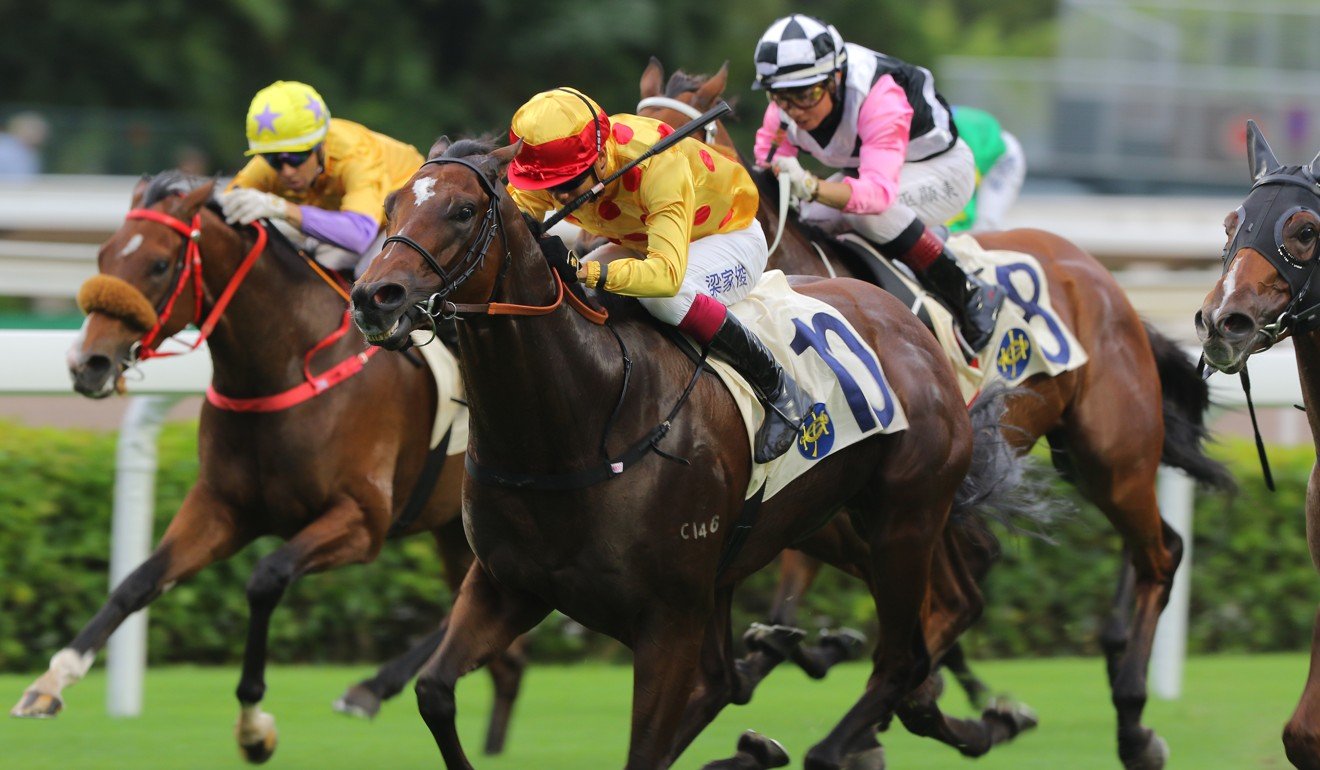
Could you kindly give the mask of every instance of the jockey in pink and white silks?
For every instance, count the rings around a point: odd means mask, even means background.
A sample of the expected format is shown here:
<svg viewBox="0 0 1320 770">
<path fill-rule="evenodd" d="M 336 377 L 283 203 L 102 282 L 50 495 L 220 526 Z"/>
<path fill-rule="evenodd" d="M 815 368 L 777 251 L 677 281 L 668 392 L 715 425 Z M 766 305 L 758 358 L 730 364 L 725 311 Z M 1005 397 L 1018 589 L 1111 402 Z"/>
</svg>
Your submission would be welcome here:
<svg viewBox="0 0 1320 770">
<path fill-rule="evenodd" d="M 803 220 L 833 231 L 849 229 L 875 243 L 882 253 L 909 266 L 924 286 L 951 306 L 969 349 L 978 351 L 989 341 L 1003 291 L 963 272 L 933 228 L 955 216 L 970 201 L 977 178 L 971 149 L 960 140 L 946 101 L 937 93 L 929 70 L 845 41 L 833 26 L 799 13 L 774 21 L 759 41 L 755 56 L 757 77 L 753 87 L 766 90 L 770 101 L 756 136 L 755 155 L 758 164 L 772 166 L 779 175 L 787 174 Z M 803 168 L 796 157 L 801 150 L 839 172 L 823 180 Z"/>
</svg>

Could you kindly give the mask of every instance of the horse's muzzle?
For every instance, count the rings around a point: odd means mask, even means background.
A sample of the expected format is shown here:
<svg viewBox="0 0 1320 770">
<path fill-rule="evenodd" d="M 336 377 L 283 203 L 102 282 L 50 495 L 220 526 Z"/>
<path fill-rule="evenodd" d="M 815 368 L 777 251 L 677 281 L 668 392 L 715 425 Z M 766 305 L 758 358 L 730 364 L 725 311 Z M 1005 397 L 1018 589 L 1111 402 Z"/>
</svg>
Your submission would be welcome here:
<svg viewBox="0 0 1320 770">
<path fill-rule="evenodd" d="M 407 291 L 398 283 L 380 283 L 356 286 L 352 292 L 352 314 L 354 322 L 369 343 L 393 350 L 405 348 L 410 333 L 416 324 L 414 309 L 407 302 Z"/>
<path fill-rule="evenodd" d="M 83 396 L 98 399 L 107 397 L 115 391 L 114 383 L 120 369 L 108 355 L 97 353 L 95 354 L 71 356 L 69 370 L 74 390 Z"/>
</svg>

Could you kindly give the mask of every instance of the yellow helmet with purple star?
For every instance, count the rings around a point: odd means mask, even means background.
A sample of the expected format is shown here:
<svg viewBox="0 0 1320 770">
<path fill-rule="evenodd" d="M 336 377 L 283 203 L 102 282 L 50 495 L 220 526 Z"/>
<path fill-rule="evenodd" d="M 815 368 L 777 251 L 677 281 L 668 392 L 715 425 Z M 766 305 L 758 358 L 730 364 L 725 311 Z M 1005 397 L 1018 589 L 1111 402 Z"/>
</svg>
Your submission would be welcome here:
<svg viewBox="0 0 1320 770">
<path fill-rule="evenodd" d="M 295 81 L 277 81 L 258 92 L 254 97 L 247 113 L 246 128 L 249 149 L 245 154 L 249 156 L 262 153 L 297 152 L 309 150 L 321 142 L 327 134 L 330 121 L 330 113 L 319 93 L 309 85 Z"/>
</svg>

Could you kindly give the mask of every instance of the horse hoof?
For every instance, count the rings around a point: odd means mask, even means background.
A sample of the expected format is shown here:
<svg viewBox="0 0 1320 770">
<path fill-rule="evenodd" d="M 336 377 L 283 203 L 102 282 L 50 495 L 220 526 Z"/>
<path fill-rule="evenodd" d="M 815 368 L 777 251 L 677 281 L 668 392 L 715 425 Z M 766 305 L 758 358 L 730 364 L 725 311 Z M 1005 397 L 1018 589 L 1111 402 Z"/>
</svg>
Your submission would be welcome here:
<svg viewBox="0 0 1320 770">
<path fill-rule="evenodd" d="M 346 715 L 371 720 L 378 714 L 382 704 L 381 699 L 362 684 L 351 686 L 341 697 L 334 701 L 332 707 L 336 712 Z"/>
<path fill-rule="evenodd" d="M 886 766 L 883 747 L 878 747 L 850 755 L 844 760 L 843 770 L 883 770 Z"/>
<path fill-rule="evenodd" d="M 62 699 L 58 696 L 33 690 L 27 690 L 16 705 L 10 710 L 10 716 L 18 718 L 45 719 L 52 718 L 59 714 L 63 707 Z"/>
<path fill-rule="evenodd" d="M 258 741 L 251 744 L 240 744 L 240 749 L 245 760 L 252 764 L 263 764 L 273 756 L 277 743 L 277 734 L 272 731 Z"/>
<path fill-rule="evenodd" d="M 751 730 L 746 730 L 740 737 L 737 743 L 737 751 L 748 755 L 760 764 L 760 768 L 776 768 L 786 766 L 790 763 L 789 755 L 781 744 L 775 740 Z"/>
<path fill-rule="evenodd" d="M 842 628 L 822 631 L 819 644 L 823 647 L 833 647 L 839 650 L 841 661 L 851 661 L 860 658 L 865 652 L 867 645 L 867 638 L 859 631 L 849 628 Z"/>
<path fill-rule="evenodd" d="M 775 655 L 782 659 L 787 659 L 806 635 L 804 630 L 790 626 L 753 623 L 743 635 L 742 640 L 749 650 Z"/>
<path fill-rule="evenodd" d="M 1167 742 L 1161 737 L 1152 731 L 1147 730 L 1149 738 L 1141 749 L 1130 756 L 1121 756 L 1125 770 L 1162 770 L 1165 766 L 1170 753 Z"/>
<path fill-rule="evenodd" d="M 277 746 L 278 733 L 274 725 L 274 716 L 264 712 L 259 712 L 245 724 L 244 718 L 240 718 L 240 722 L 236 728 L 236 736 L 243 758 L 253 764 L 261 764 L 269 760 L 273 755 Z"/>
<path fill-rule="evenodd" d="M 1029 706 L 1000 697 L 992 699 L 982 713 L 982 719 L 994 719 L 1006 725 L 1009 732 L 1008 738 L 1011 739 L 1023 732 L 1035 728 L 1039 723 L 1038 716 Z"/>
</svg>

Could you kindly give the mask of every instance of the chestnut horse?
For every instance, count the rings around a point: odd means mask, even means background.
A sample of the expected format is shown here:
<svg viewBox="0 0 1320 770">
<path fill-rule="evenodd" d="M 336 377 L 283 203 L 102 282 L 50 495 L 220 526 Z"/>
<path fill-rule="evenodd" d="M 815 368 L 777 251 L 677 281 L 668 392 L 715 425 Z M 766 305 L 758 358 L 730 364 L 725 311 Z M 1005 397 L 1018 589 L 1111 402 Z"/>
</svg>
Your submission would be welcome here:
<svg viewBox="0 0 1320 770">
<path fill-rule="evenodd" d="M 464 523 L 477 559 L 459 591 L 442 644 L 417 681 L 418 706 L 449 768 L 470 768 L 456 731 L 454 688 L 459 677 L 488 660 L 554 609 L 634 649 L 634 695 L 628 769 L 667 768 L 717 712 L 739 694 L 738 672 L 733 664 L 729 611 L 735 584 L 847 505 L 873 559 L 866 567 L 882 631 L 865 693 L 840 724 L 806 756 L 810 768 L 882 767 L 875 731 L 928 673 L 932 661 L 952 639 L 928 646 L 922 627 L 923 606 L 943 598 L 927 593 L 936 545 L 945 535 L 954 496 L 973 457 L 972 431 L 951 370 L 936 345 L 901 304 L 874 287 L 848 280 L 811 282 L 800 289 L 837 307 L 875 352 L 910 423 L 904 432 L 872 436 L 830 455 L 764 504 L 740 549 L 728 550 L 744 500 L 752 465 L 746 433 L 730 393 L 669 342 L 636 302 L 597 294 L 607 310 L 594 309 L 559 277 L 566 265 L 551 266 L 499 179 L 516 150 L 468 140 L 430 158 L 387 205 L 389 239 L 352 292 L 355 321 L 371 341 L 393 349 L 406 344 L 409 332 L 429 315 L 459 316 L 459 352 L 470 409 L 469 473 L 464 489 Z M 732 761 L 759 767 L 774 751 L 746 740 L 756 751 Z M 708 538 L 682 537 L 694 518 L 710 524 Z"/>
<path fill-rule="evenodd" d="M 285 590 L 301 575 L 374 560 L 388 535 L 432 533 L 454 592 L 472 559 L 459 519 L 463 467 L 457 455 L 445 459 L 429 496 L 417 500 L 413 522 L 393 531 L 426 462 L 437 393 L 428 367 L 397 354 L 376 355 L 357 374 L 293 407 L 268 412 L 243 412 L 204 404 L 199 427 L 200 474 L 151 556 L 116 587 L 104 605 L 23 696 L 11 713 L 23 717 L 52 717 L 62 708 L 61 690 L 84 675 L 96 653 L 125 618 L 213 562 L 227 558 L 258 537 L 275 534 L 288 542 L 259 562 L 247 587 L 251 615 L 238 698 L 242 707 L 237 737 L 249 761 L 265 761 L 275 749 L 274 719 L 262 711 L 268 621 Z M 208 340 L 215 392 L 234 399 L 280 393 L 303 381 L 303 355 L 346 319 L 344 298 L 327 286 L 283 238 L 264 239 L 253 228 L 231 229 L 210 206 L 214 182 L 167 172 L 137 186 L 132 214 L 98 252 L 99 276 L 87 284 L 114 288 L 81 295 L 88 318 L 69 363 L 76 390 L 93 398 L 108 395 L 157 317 L 162 320 L 149 345 L 203 319 L 195 318 L 194 285 L 204 314 L 217 322 Z M 440 641 L 438 631 L 345 697 L 350 708 L 371 713 L 381 698 L 402 687 Z M 495 660 L 496 701 L 486 745 L 488 753 L 500 751 L 523 667 L 520 649 Z M 318 372 L 361 354 L 366 343 L 349 324 L 341 338 L 322 349 L 314 360 Z M 190 229 L 200 250 L 191 273 L 192 251 L 186 249 Z M 216 301 L 233 285 L 232 301 L 215 314 Z M 363 400 L 375 404 L 369 412 L 348 407 Z M 177 293 L 180 299 L 166 310 L 167 299 Z M 245 279 L 241 265 L 253 257 Z"/>
<path fill-rule="evenodd" d="M 1223 257 L 1223 273 L 1194 318 L 1205 361 L 1212 368 L 1231 374 L 1245 371 L 1249 357 L 1286 337 L 1292 338 L 1304 401 L 1317 455 L 1320 459 L 1320 325 L 1317 321 L 1320 293 L 1314 278 L 1320 255 L 1320 154 L 1305 166 L 1284 166 L 1278 161 L 1255 122 L 1247 122 L 1250 171 L 1253 185 L 1244 202 L 1223 221 L 1227 239 Z M 1288 760 L 1302 770 L 1320 770 L 1320 613 L 1317 614 L 1309 674 L 1299 703 L 1282 733 Z M 1306 535 L 1312 559 L 1320 568 L 1320 467 L 1318 463 L 1309 478 L 1306 502 Z"/>
<path fill-rule="evenodd" d="M 1181 555 L 1181 538 L 1160 518 L 1155 491 L 1156 473 L 1161 462 L 1187 471 L 1197 481 L 1219 488 L 1233 487 L 1226 468 L 1203 454 L 1203 415 L 1209 404 L 1208 392 L 1191 363 L 1174 343 L 1143 324 L 1113 277 L 1093 257 L 1063 238 L 1036 229 L 976 234 L 984 249 L 1020 251 L 1036 258 L 1047 276 L 1053 307 L 1090 356 L 1089 364 L 1054 377 L 1037 375 L 1022 385 L 1037 397 L 1012 399 L 1004 420 L 1004 436 L 1024 454 L 1042 437 L 1047 439 L 1056 469 L 1102 511 L 1123 539 L 1127 560 L 1101 640 L 1118 720 L 1118 755 L 1128 768 L 1162 768 L 1168 751 L 1163 739 L 1140 723 L 1146 699 L 1146 673 L 1155 630 Z M 809 541 L 796 545 L 809 556 L 787 552 L 773 621 L 791 625 L 801 593 L 810 585 L 823 559 L 856 575 L 855 562 L 865 554 L 848 527 L 836 519 Z M 790 217 L 769 267 L 811 275 L 852 275 L 853 258 L 833 240 Z M 640 79 L 642 98 L 665 96 L 701 112 L 720 98 L 726 84 L 727 65 L 712 77 L 691 76 L 679 71 L 665 83 L 662 65 L 653 58 Z M 770 174 L 752 171 L 761 191 L 760 221 L 772 239 L 778 224 L 776 187 Z M 662 105 L 638 111 L 677 126 L 689 122 L 690 113 Z M 819 652 L 828 663 L 840 659 L 839 646 Z M 727 132 L 720 127 L 717 140 L 735 154 Z"/>
</svg>

